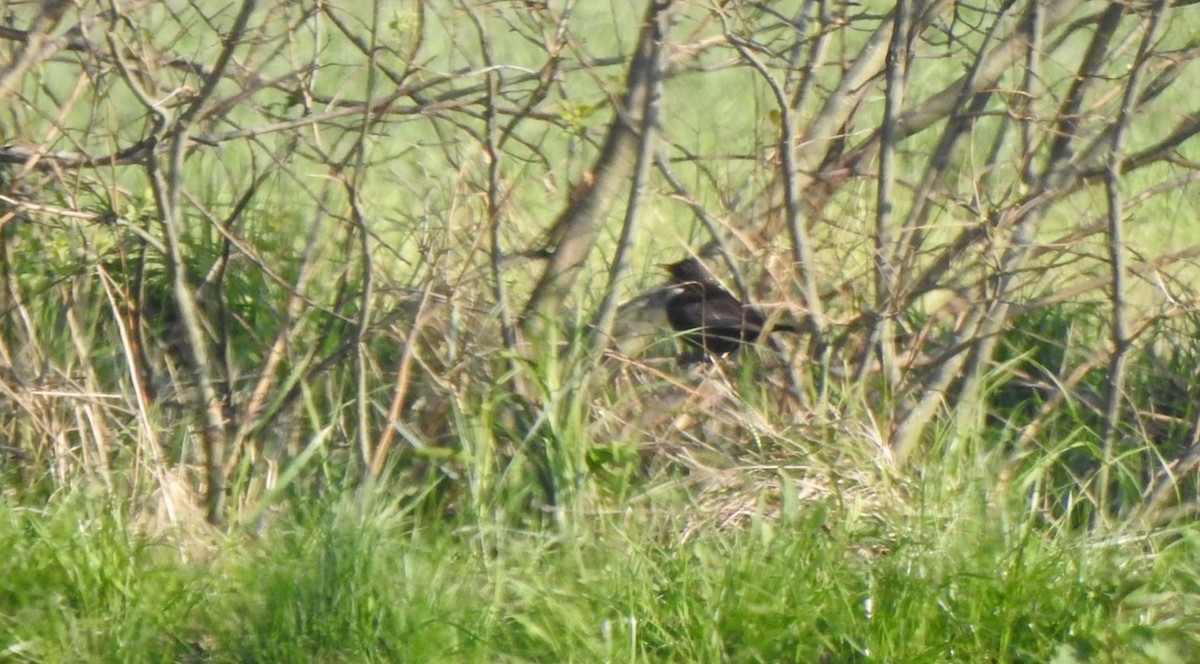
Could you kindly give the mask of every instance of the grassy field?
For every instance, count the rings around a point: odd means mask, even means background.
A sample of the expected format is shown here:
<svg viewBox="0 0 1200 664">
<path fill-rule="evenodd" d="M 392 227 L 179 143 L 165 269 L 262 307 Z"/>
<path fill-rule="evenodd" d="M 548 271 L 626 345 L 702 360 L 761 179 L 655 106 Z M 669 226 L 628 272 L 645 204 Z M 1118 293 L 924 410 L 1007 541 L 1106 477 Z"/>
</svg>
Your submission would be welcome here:
<svg viewBox="0 0 1200 664">
<path fill-rule="evenodd" d="M 79 491 L 55 497 L 39 508 L 5 505 L 0 518 L 5 565 L 3 643 L 9 661 L 547 661 L 839 661 L 923 662 L 927 661 L 1188 662 L 1196 648 L 1197 533 L 1194 528 L 1169 529 L 1148 537 L 1090 536 L 1053 523 L 977 478 L 938 495 L 910 496 L 909 503 L 868 514 L 831 500 L 792 505 L 772 519 L 755 510 L 740 528 L 717 532 L 691 524 L 686 501 L 642 495 L 614 512 L 583 516 L 561 529 L 516 529 L 478 522 L 426 521 L 406 512 L 384 491 L 311 498 L 260 534 L 225 537 L 137 534 L 111 499 Z"/>
<path fill-rule="evenodd" d="M 593 169 L 636 42 L 643 7 L 578 1 L 561 37 L 535 3 L 415 3 L 396 1 L 312 10 L 295 3 L 262 3 L 232 68 L 194 129 L 179 178 L 184 277 L 194 289 L 230 422 L 257 422 L 226 455 L 225 523 L 205 520 L 205 443 L 196 370 L 184 351 L 152 170 L 141 161 L 75 169 L 35 166 L 66 152 L 106 154 L 155 132 L 155 112 L 175 118 L 203 82 L 190 63 L 212 63 L 237 7 L 153 2 L 122 23 L 72 7 L 53 35 L 82 20 L 81 34 L 106 54 L 66 49 L 0 91 L 0 136 L 43 151 L 25 162 L 4 157 L 0 313 L 0 662 L 1194 662 L 1200 652 L 1200 529 L 1196 523 L 1199 331 L 1196 260 L 1154 261 L 1200 245 L 1195 141 L 1183 142 L 1167 160 L 1121 175 L 1134 329 L 1116 424 L 1105 421 L 1113 312 L 1107 282 L 1011 318 L 983 367 L 978 396 L 945 393 L 916 455 L 897 462 L 888 439 L 905 410 L 925 395 L 923 377 L 900 382 L 854 366 L 853 321 L 873 305 L 874 161 L 833 192 L 809 221 L 831 337 L 847 329 L 844 354 L 811 363 L 803 346 L 759 347 L 712 366 L 677 367 L 670 335 L 652 320 L 649 351 L 590 354 L 585 343 L 618 238 L 624 199 L 609 214 L 556 326 L 514 348 L 503 342 L 497 291 L 519 309 L 544 267 L 526 256 Z M 679 259 L 710 239 L 697 208 L 728 232 L 758 298 L 787 319 L 806 315 L 786 233 L 759 239 L 737 221 L 778 174 L 780 117 L 769 85 L 722 37 L 751 39 L 777 82 L 798 71 L 787 58 L 817 51 L 780 18 L 799 2 L 688 8 L 674 27 L 679 67 L 664 84 L 663 151 L 687 192 L 652 175 L 620 300 L 662 283 L 654 263 Z M 983 227 L 1023 203 L 1018 116 L 1034 118 L 1034 163 L 1044 162 L 1060 104 L 1092 37 L 1084 20 L 1038 63 L 1044 94 L 1022 106 L 1022 66 L 1012 66 L 927 198 L 937 202 L 917 265 L 930 262 L 964 228 Z M 1106 193 L 1098 185 L 1065 195 L 1046 209 L 1012 304 L 1021 306 L 1109 274 L 1108 234 L 1069 235 L 1105 219 Z M 909 105 L 945 88 L 983 41 L 987 22 L 1014 20 L 986 1 L 930 33 L 910 67 Z M 831 29 L 811 92 L 796 105 L 800 126 L 819 110 L 891 2 L 853 4 L 854 20 Z M 1132 154 L 1191 116 L 1195 73 L 1184 67 L 1129 125 Z M 1010 230 L 997 225 L 955 259 L 939 289 L 954 296 L 994 284 Z M 898 144 L 896 220 L 913 208 L 942 124 Z M 962 322 L 915 304 L 893 314 L 908 343 L 939 354 Z M 1177 8 L 1159 38 L 1151 75 L 1194 57 L 1195 10 Z M 885 110 L 881 73 L 845 128 L 849 152 L 876 129 Z M 1097 81 L 1123 81 L 1145 22 L 1130 13 Z M 1082 137 L 1102 136 L 1121 87 L 1093 90 L 1077 124 Z M 377 117 L 343 111 L 406 86 L 413 90 Z M 491 173 L 489 112 L 512 126 Z M 562 68 L 540 93 L 537 76 L 557 38 Z M 493 282 L 492 239 L 506 255 Z M 4 36 L 10 64 L 26 42 Z M 489 204 L 498 204 L 498 232 L 490 236 Z"/>
</svg>

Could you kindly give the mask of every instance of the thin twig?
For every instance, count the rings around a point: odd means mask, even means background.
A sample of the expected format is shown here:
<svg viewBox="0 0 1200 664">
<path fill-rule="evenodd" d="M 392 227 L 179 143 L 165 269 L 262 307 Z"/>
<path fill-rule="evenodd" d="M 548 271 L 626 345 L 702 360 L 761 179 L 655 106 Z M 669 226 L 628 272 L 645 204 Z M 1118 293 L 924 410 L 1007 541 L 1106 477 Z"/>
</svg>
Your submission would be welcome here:
<svg viewBox="0 0 1200 664">
<path fill-rule="evenodd" d="M 1102 459 L 1098 475 L 1097 504 L 1093 517 L 1093 526 L 1105 527 L 1109 525 L 1112 468 L 1116 460 L 1116 444 L 1121 417 L 1125 375 L 1130 343 L 1126 296 L 1127 261 L 1123 226 L 1119 169 L 1128 127 L 1138 96 L 1142 77 L 1169 5 L 1169 0 L 1159 0 L 1156 9 L 1152 12 L 1127 79 L 1121 105 L 1117 114 L 1108 156 L 1105 188 L 1108 213 L 1108 250 L 1111 279 L 1112 330 L 1111 334 L 1113 349 L 1105 398 L 1105 414 L 1102 432 Z"/>
</svg>

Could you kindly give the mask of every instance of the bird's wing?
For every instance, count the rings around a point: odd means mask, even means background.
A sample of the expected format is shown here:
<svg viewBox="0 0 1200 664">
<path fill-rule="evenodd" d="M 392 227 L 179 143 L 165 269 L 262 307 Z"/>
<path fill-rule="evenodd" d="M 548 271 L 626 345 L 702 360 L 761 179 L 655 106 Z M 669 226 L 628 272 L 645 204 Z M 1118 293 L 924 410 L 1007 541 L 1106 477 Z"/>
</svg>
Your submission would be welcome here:
<svg viewBox="0 0 1200 664">
<path fill-rule="evenodd" d="M 704 328 L 713 333 L 736 337 L 743 336 L 743 330 L 755 334 L 761 330 L 764 320 L 758 312 L 751 308 L 745 307 L 732 296 L 728 294 L 708 294 L 691 292 L 678 295 L 672 304 L 675 316 L 672 322 L 686 328 Z"/>
</svg>

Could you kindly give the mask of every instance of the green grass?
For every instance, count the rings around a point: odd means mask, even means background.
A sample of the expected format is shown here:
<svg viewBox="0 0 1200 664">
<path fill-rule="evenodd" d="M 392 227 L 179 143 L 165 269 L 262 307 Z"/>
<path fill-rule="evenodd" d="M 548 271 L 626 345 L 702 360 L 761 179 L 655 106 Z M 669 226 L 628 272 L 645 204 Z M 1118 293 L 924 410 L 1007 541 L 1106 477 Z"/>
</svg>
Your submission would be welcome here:
<svg viewBox="0 0 1200 664">
<path fill-rule="evenodd" d="M 138 535 L 125 521 L 127 508 L 81 489 L 56 496 L 38 511 L 6 501 L 0 509 L 0 552 L 6 561 L 0 579 L 0 651 L 6 662 L 128 661 L 300 662 L 323 661 L 701 662 L 1184 661 L 1198 643 L 1200 574 L 1190 562 L 1200 551 L 1200 529 L 1191 524 L 1151 537 L 1090 537 L 1047 526 L 1015 495 L 997 495 L 979 478 L 932 502 L 890 505 L 886 520 L 854 513 L 825 502 L 805 504 L 778 520 L 755 519 L 743 530 L 695 528 L 686 509 L 645 503 L 620 515 L 577 516 L 565 530 L 512 530 L 481 523 L 430 521 L 398 508 L 385 492 L 309 497 L 261 533 L 229 536 Z"/>
</svg>

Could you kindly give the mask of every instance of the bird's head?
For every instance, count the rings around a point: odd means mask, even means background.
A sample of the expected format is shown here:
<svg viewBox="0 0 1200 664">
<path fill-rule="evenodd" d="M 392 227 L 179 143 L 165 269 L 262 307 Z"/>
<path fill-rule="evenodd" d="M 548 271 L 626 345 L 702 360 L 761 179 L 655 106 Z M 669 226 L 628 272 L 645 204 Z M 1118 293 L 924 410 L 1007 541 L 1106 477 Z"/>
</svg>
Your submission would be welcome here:
<svg viewBox="0 0 1200 664">
<path fill-rule="evenodd" d="M 712 280 L 707 268 L 697 259 L 693 257 L 690 257 L 674 263 L 666 264 L 660 264 L 659 266 L 670 274 L 675 282 L 680 283 L 695 282 L 699 283 L 708 282 Z"/>
</svg>

